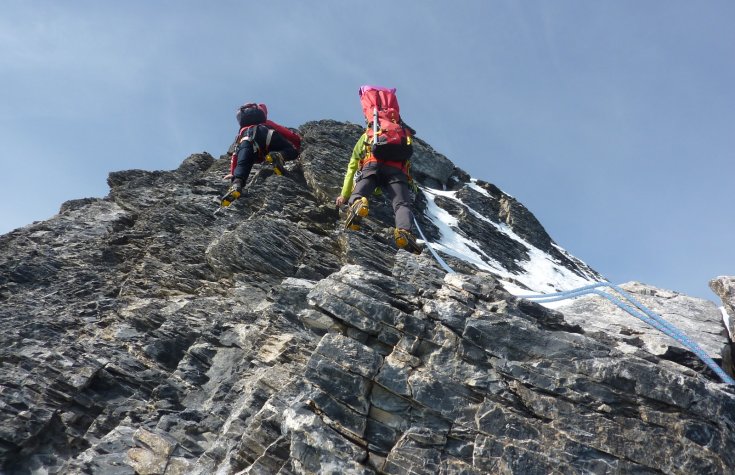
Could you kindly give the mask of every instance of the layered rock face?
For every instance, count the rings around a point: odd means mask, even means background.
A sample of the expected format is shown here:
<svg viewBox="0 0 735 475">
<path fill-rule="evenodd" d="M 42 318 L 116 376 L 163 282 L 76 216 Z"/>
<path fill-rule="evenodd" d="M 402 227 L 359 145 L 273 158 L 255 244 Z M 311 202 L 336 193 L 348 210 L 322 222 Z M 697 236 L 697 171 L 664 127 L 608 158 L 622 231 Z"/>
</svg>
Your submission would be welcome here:
<svg viewBox="0 0 735 475">
<path fill-rule="evenodd" d="M 0 465 L 2 473 L 130 474 L 473 473 L 731 473 L 735 463 L 735 390 L 723 384 L 673 342 L 649 339 L 647 330 L 618 321 L 608 327 L 598 323 L 615 318 L 613 309 L 583 301 L 557 312 L 512 295 L 506 289 L 548 290 L 562 285 L 555 281 L 536 285 L 526 265 L 542 252 L 555 272 L 583 282 L 601 278 L 596 272 L 558 247 L 524 206 L 489 183 L 475 181 L 419 140 L 412 170 L 424 190 L 415 197 L 416 218 L 429 241 L 446 243 L 436 248 L 456 272 L 446 273 L 426 250 L 419 256 L 396 250 L 390 231 L 393 211 L 379 197 L 371 201 L 371 219 L 360 232 L 342 232 L 333 200 L 339 190 L 349 154 L 362 129 L 330 120 L 303 124 L 304 149 L 298 163 L 291 163 L 283 177 L 256 166 L 248 195 L 215 216 L 215 198 L 224 191 L 228 160 L 203 153 L 189 156 L 178 169 L 166 172 L 128 171 L 111 173 L 109 197 L 66 202 L 56 217 L 0 236 Z M 721 323 L 700 317 L 710 309 L 677 301 L 676 312 L 713 329 L 702 344 L 717 359 L 727 344 Z M 452 230 L 476 247 L 478 258 L 466 260 L 449 250 L 437 212 L 453 218 Z M 668 301 L 675 297 L 648 289 L 639 293 Z"/>
<path fill-rule="evenodd" d="M 695 355 L 663 333 L 654 330 L 646 323 L 633 317 L 628 313 L 604 298 L 597 296 L 587 296 L 573 301 L 566 301 L 554 307 L 563 313 L 567 321 L 584 327 L 587 332 L 599 332 L 617 340 L 616 347 L 622 351 L 632 353 L 642 350 L 646 353 L 656 355 L 672 361 L 686 362 L 688 366 L 698 368 L 702 371 L 706 371 L 705 367 Z M 722 359 L 724 368 L 732 373 L 731 353 L 721 311 L 712 302 L 687 296 L 636 282 L 631 282 L 620 286 L 623 290 L 696 342 L 706 353 L 718 359 Z"/>
</svg>

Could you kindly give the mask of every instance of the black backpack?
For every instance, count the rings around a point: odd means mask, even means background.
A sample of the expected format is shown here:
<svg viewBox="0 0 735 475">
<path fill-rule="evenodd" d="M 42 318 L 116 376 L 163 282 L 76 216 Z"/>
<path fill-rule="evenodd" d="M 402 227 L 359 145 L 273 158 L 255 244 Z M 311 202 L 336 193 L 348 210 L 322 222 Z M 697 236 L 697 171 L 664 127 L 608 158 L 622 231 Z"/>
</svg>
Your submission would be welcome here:
<svg viewBox="0 0 735 475">
<path fill-rule="evenodd" d="M 238 122 L 241 128 L 262 123 L 266 121 L 267 117 L 267 112 L 264 105 L 260 104 L 250 103 L 242 106 L 238 109 L 236 116 Z"/>
</svg>

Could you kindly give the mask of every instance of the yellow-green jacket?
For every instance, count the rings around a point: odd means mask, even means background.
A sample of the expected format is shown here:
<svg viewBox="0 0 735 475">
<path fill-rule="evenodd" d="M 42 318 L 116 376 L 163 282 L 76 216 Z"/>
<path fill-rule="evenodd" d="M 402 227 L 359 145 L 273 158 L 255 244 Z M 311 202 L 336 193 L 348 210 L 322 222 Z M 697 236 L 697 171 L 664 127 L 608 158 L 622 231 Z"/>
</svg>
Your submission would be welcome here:
<svg viewBox="0 0 735 475">
<path fill-rule="evenodd" d="M 364 159 L 367 152 L 367 148 L 365 143 L 367 139 L 367 133 L 363 133 L 359 140 L 357 142 L 353 150 L 350 161 L 348 165 L 341 192 L 341 196 L 346 199 L 348 199 L 354 186 L 354 176 L 359 167 L 360 161 Z"/>
</svg>

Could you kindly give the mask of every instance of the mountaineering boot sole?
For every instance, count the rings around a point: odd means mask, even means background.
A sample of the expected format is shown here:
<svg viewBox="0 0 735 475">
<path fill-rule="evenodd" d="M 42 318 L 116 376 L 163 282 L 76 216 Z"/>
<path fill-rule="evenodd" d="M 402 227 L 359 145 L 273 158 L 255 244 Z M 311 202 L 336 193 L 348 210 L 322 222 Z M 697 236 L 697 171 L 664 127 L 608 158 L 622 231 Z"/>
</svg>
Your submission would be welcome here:
<svg viewBox="0 0 735 475">
<path fill-rule="evenodd" d="M 361 197 L 360 199 L 356 200 L 350 207 L 345 223 L 345 228 L 357 231 L 361 230 L 361 219 L 367 216 L 369 212 L 368 201 L 367 197 Z"/>
<path fill-rule="evenodd" d="M 233 185 L 228 191 L 221 199 L 220 203 L 221 207 L 229 207 L 232 203 L 240 197 L 242 193 L 242 187 Z"/>
<path fill-rule="evenodd" d="M 394 237 L 397 247 L 404 249 L 415 254 L 421 254 L 423 248 L 417 241 L 410 231 L 404 229 L 396 228 L 394 231 Z"/>
<path fill-rule="evenodd" d="M 267 162 L 272 164 L 273 166 L 274 173 L 279 176 L 284 174 L 285 170 L 285 165 L 280 153 L 276 152 L 268 153 L 265 158 Z"/>
</svg>

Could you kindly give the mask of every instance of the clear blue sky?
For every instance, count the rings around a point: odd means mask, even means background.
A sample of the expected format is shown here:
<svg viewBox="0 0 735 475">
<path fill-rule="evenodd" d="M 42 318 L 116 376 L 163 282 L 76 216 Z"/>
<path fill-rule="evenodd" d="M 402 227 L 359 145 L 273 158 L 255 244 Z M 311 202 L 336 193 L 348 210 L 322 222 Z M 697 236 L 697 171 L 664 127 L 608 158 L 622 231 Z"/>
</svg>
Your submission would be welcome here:
<svg viewBox="0 0 735 475">
<path fill-rule="evenodd" d="M 397 87 L 404 117 L 426 141 L 476 178 L 489 181 L 520 200 L 539 218 L 556 242 L 617 283 L 636 280 L 714 300 L 706 281 L 718 275 L 735 273 L 735 1 L 558 1 L 314 1 L 58 1 L 4 0 L 0 26 L 0 233 L 53 216 L 66 199 L 106 196 L 108 172 L 136 168 L 151 170 L 173 169 L 190 154 L 205 151 L 217 156 L 225 152 L 236 130 L 234 108 L 245 101 L 267 102 L 272 119 L 290 126 L 324 118 L 361 123 L 357 89 L 365 82 Z"/>
</svg>

